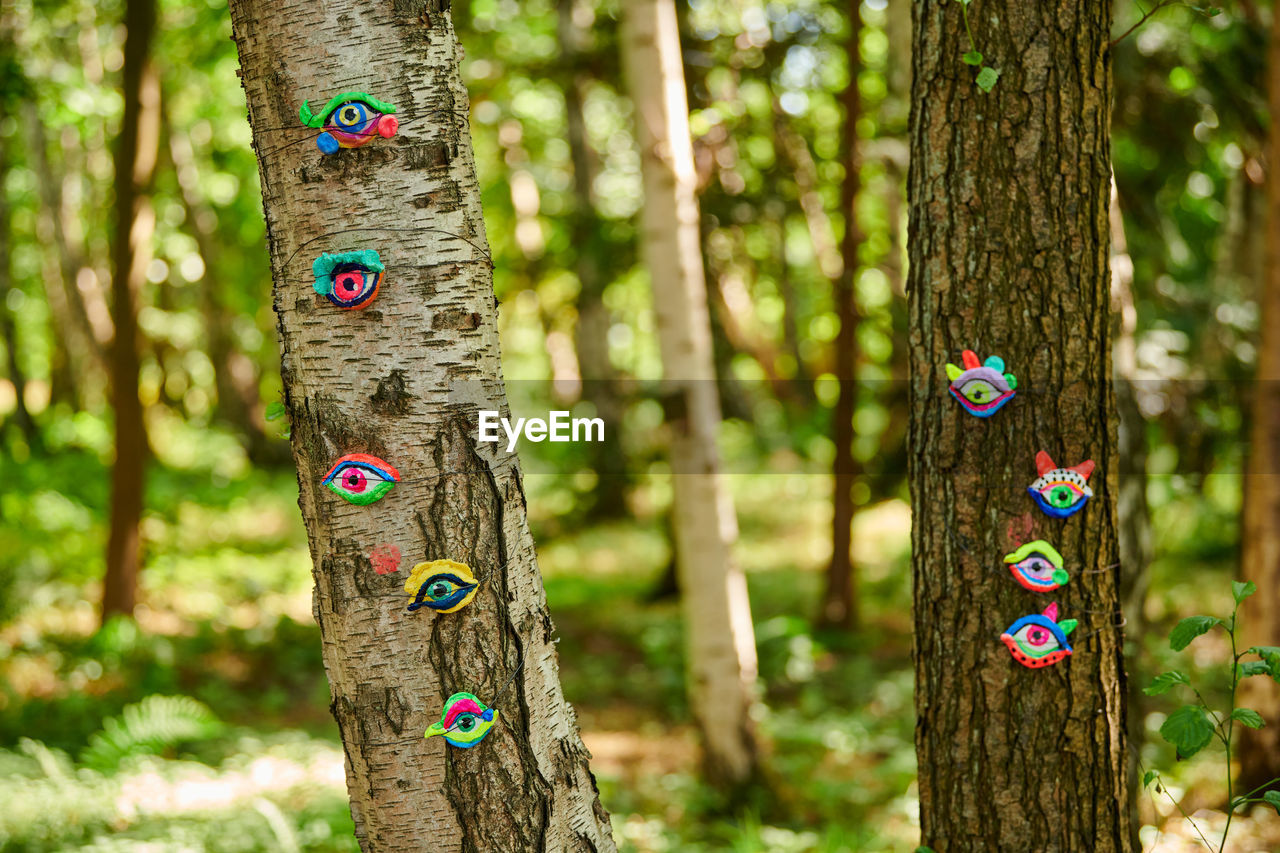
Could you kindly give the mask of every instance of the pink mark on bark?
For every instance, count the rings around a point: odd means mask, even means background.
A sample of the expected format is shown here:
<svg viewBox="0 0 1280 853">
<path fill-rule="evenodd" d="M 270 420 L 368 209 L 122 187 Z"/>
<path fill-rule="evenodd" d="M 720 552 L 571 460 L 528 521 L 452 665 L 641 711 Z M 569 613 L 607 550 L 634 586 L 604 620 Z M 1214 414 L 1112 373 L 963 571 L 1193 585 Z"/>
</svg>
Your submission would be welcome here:
<svg viewBox="0 0 1280 853">
<path fill-rule="evenodd" d="M 1021 515 L 1010 520 L 1006 531 L 1008 540 L 1015 548 L 1019 547 L 1033 534 L 1034 522 L 1030 512 L 1026 512 Z"/>
<path fill-rule="evenodd" d="M 401 561 L 401 553 L 396 546 L 389 544 L 382 544 L 375 547 L 369 554 L 369 558 L 376 572 L 381 575 L 396 572 Z"/>
</svg>

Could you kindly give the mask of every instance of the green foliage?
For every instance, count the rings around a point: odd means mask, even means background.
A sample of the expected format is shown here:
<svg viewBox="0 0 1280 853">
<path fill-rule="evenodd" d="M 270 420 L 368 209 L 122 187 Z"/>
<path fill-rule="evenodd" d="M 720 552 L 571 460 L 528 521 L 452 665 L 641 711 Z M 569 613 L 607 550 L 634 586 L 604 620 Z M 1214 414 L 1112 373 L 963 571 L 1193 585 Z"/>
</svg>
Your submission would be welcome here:
<svg viewBox="0 0 1280 853">
<path fill-rule="evenodd" d="M 1196 638 L 1204 634 L 1213 628 L 1224 624 L 1222 620 L 1215 617 L 1205 616 L 1193 616 L 1183 619 L 1178 623 L 1170 634 L 1170 648 L 1176 651 L 1182 651 Z"/>
<path fill-rule="evenodd" d="M 1177 748 L 1179 757 L 1188 758 L 1194 755 L 1210 743 L 1214 734 L 1215 726 L 1208 718 L 1204 708 L 1198 705 L 1184 705 L 1168 716 L 1160 728 L 1160 733 L 1163 738 Z"/>
<path fill-rule="evenodd" d="M 1230 718 L 1250 728 L 1258 729 L 1264 726 L 1265 722 L 1263 718 L 1258 712 L 1251 709 L 1243 708 L 1237 708 L 1231 712 Z"/>
<path fill-rule="evenodd" d="M 1001 72 L 997 69 L 983 65 L 984 55 L 977 49 L 968 16 L 968 8 L 974 0 L 956 0 L 962 6 L 962 16 L 971 49 L 962 55 L 962 61 L 967 65 L 981 68 L 975 79 L 975 83 L 983 92 L 990 93 L 994 88 L 999 78 Z"/>
<path fill-rule="evenodd" d="M 154 695 L 124 708 L 120 717 L 106 719 L 101 731 L 92 736 L 81 758 L 85 765 L 98 770 L 109 771 L 116 769 L 125 759 L 141 755 L 154 755 L 184 742 L 209 739 L 219 733 L 221 724 L 206 705 L 190 697 Z"/>
<path fill-rule="evenodd" d="M 1154 678 L 1150 686 L 1144 688 L 1144 693 L 1151 696 L 1162 695 L 1177 685 L 1189 685 L 1190 681 L 1184 673 L 1177 671 L 1170 671 L 1159 675 Z"/>
</svg>

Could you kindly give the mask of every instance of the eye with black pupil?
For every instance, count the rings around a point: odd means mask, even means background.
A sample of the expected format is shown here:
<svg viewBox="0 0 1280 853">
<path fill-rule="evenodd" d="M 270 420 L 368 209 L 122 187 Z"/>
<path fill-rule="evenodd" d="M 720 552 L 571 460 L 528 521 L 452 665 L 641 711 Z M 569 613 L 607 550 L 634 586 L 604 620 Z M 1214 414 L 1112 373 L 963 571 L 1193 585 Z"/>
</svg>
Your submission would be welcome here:
<svg viewBox="0 0 1280 853">
<path fill-rule="evenodd" d="M 448 584 L 443 582 L 437 582 L 431 586 L 429 592 L 432 597 L 436 599 L 446 597 L 450 592 L 450 588 Z"/>
<path fill-rule="evenodd" d="M 1062 507 L 1068 506 L 1073 502 L 1074 498 L 1072 491 L 1063 485 L 1052 490 L 1050 494 L 1050 501 L 1057 506 Z"/>
<path fill-rule="evenodd" d="M 474 727 L 476 721 L 474 716 L 470 715 L 461 715 L 457 721 L 456 725 L 460 730 L 465 732 L 468 731 Z"/>
</svg>

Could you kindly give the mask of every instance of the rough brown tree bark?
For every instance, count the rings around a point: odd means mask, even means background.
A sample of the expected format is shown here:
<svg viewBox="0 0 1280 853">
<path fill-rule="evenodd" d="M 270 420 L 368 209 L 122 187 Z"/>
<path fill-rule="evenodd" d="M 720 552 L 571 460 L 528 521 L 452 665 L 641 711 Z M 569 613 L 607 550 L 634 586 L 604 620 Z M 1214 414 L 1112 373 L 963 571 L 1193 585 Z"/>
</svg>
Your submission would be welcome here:
<svg viewBox="0 0 1280 853">
<path fill-rule="evenodd" d="M 1245 647 L 1257 645 L 1280 646 L 1280 127 L 1280 13 L 1274 15 L 1269 49 L 1268 96 L 1272 119 L 1267 142 L 1266 216 L 1264 277 L 1260 282 L 1261 327 L 1256 378 L 1254 386 L 1249 462 L 1244 482 L 1243 522 L 1241 559 L 1243 577 L 1256 583 L 1259 591 L 1244 602 L 1241 615 Z M 1239 789 L 1251 790 L 1280 776 L 1280 685 L 1265 677 L 1252 677 L 1242 682 L 1238 704 L 1260 711 L 1267 724 L 1259 730 L 1239 728 Z"/>
<path fill-rule="evenodd" d="M 109 367 L 115 423 L 115 459 L 112 471 L 111 513 L 103 591 L 102 621 L 116 614 L 131 614 L 135 605 L 141 557 L 140 524 L 148 443 L 139 390 L 139 331 L 137 321 L 137 299 L 151 257 L 150 244 L 155 222 L 148 194 L 158 153 L 160 92 L 158 78 L 149 53 L 157 15 L 156 0 L 128 0 L 124 20 L 126 32 L 122 86 L 124 109 L 114 160 L 114 180 L 116 220 L 112 248 L 111 314 L 114 331 Z"/>
<path fill-rule="evenodd" d="M 615 849 L 573 714 L 561 691 L 552 626 L 536 561 L 517 460 L 477 440 L 477 409 L 493 409 L 509 417 L 500 365 L 497 316 L 456 41 L 447 0 L 397 0 L 391 3 L 233 0 L 230 10 L 260 167 L 282 356 L 282 376 L 315 579 L 314 613 L 321 629 L 334 713 L 346 751 L 348 787 L 357 836 L 364 851 L 611 851 Z M 401 128 L 395 137 L 323 156 L 297 116 L 303 98 L 315 106 L 352 89 L 396 105 Z M 312 290 L 311 263 L 317 254 L 374 249 L 387 268 L 377 298 L 364 310 L 340 311 Z M 405 575 L 416 562 L 444 558 L 466 563 L 484 581 L 473 601 L 457 613 L 406 612 Z M 374 454 L 398 469 L 403 482 L 375 504 L 347 504 L 320 483 L 336 458 L 352 452 Z M 498 707 L 500 717 L 487 737 L 472 749 L 460 749 L 422 735 L 454 692 L 469 692 Z M 404 555 L 399 570 L 378 574 L 368 555 L 380 545 L 394 546 Z"/>
<path fill-rule="evenodd" d="M 1108 49 L 1111 3 L 1083 0 L 1031 5 L 1010 0 L 978 0 L 968 10 L 977 48 L 1002 72 L 994 91 L 984 94 L 961 57 L 970 50 L 960 4 L 947 0 L 916 0 L 914 14 L 909 253 L 911 420 L 909 473 L 912 495 L 917 744 L 922 842 L 937 851 L 1131 851 L 1125 751 L 1125 692 L 1118 587 L 1116 416 L 1111 386 L 1108 242 L 1110 71 Z M 949 397 L 943 366 L 966 349 L 1002 356 L 1019 381 L 1017 396 L 990 419 L 974 418 Z M 1071 656 L 1044 669 L 1021 667 L 997 638 L 1016 618 L 1039 612 L 1056 599 L 1063 619 L 1078 619 Z M 1093 458 L 1092 499 L 1077 515 L 1057 520 L 1036 509 L 1027 493 L 1042 448 L 1064 467 Z M 1050 594 L 1032 594 L 1014 582 L 1002 559 L 1017 543 L 1045 538 L 1066 556 L 1071 582 Z"/>
<path fill-rule="evenodd" d="M 849 0 L 850 31 L 846 45 L 849 80 L 841 98 L 844 108 L 844 178 L 841 189 L 841 211 L 846 223 L 840 245 L 842 268 L 833 293 L 840 328 L 835 343 L 835 372 L 839 390 L 834 412 L 834 441 L 835 445 L 832 542 L 833 549 L 819 615 L 822 624 L 850 629 L 858 623 L 856 587 L 852 557 L 852 526 L 855 510 L 852 491 L 859 468 L 853 454 L 855 408 L 858 388 L 856 375 L 858 356 L 857 326 L 859 319 L 855 283 L 858 267 L 858 249 L 861 243 L 856 208 L 860 184 L 860 159 L 857 124 L 862 111 L 858 80 L 860 70 L 861 0 Z"/>
<path fill-rule="evenodd" d="M 690 704 L 702 736 L 704 773 L 710 783 L 734 795 L 744 790 L 760 777 L 759 754 L 749 708 L 756 675 L 756 651 L 745 577 L 730 553 L 737 534 L 735 513 L 721 474 L 716 441 L 720 418 L 702 254 L 694 162 L 674 0 L 627 0 L 623 5 L 622 57 L 636 111 L 645 192 L 642 251 L 652 282 L 657 331 L 664 370 L 664 385 L 674 397 L 669 409 L 676 562 L 682 596 Z"/>
</svg>

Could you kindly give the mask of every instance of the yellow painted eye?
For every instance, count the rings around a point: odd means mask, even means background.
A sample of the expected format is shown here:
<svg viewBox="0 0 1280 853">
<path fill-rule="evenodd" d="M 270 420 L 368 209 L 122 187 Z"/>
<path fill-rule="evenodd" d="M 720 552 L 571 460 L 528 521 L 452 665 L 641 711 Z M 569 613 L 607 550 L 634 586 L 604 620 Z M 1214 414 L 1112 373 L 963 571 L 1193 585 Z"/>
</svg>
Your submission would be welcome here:
<svg viewBox="0 0 1280 853">
<path fill-rule="evenodd" d="M 965 383 L 962 392 L 963 396 L 972 403 L 979 405 L 989 403 L 1001 394 L 992 384 L 982 379 L 975 379 Z"/>
</svg>

